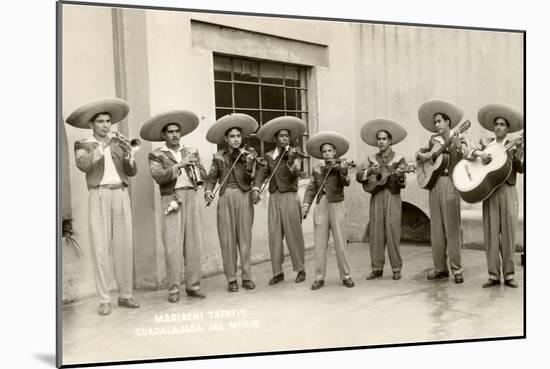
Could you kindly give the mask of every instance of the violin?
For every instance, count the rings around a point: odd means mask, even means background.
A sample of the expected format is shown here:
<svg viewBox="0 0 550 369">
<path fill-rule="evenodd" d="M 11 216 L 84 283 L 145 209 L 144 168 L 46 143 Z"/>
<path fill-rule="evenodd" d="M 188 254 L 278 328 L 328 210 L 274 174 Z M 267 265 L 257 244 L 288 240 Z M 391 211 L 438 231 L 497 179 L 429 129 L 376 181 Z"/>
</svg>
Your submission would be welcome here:
<svg viewBox="0 0 550 369">
<path fill-rule="evenodd" d="M 333 168 L 340 164 L 344 162 L 346 162 L 348 167 L 352 168 L 356 168 L 358 166 L 357 165 L 353 160 L 348 162 L 346 158 L 335 158 L 337 159 L 328 160 L 324 160 L 325 164 L 325 166 L 329 166 L 332 164 L 333 164 Z"/>
</svg>

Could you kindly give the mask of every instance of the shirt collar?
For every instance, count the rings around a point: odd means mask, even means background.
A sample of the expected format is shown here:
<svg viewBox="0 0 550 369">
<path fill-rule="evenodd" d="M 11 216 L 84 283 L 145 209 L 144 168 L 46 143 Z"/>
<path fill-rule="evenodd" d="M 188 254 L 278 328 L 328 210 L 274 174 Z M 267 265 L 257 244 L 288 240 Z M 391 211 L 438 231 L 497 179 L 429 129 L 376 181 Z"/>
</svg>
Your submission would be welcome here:
<svg viewBox="0 0 550 369">
<path fill-rule="evenodd" d="M 380 157 L 386 159 L 390 157 L 393 153 L 391 146 L 386 152 L 385 154 L 384 154 L 380 152 L 378 154 Z"/>
<path fill-rule="evenodd" d="M 277 145 L 273 151 L 272 158 L 275 159 L 281 154 L 279 150 L 279 148 Z M 281 150 L 284 154 L 284 149 L 280 149 Z"/>
<path fill-rule="evenodd" d="M 177 153 L 177 152 L 181 151 L 182 147 L 183 148 L 180 144 L 180 146 L 179 150 L 173 150 L 169 148 L 165 145 L 163 145 L 160 149 L 160 151 L 169 152 Z"/>
</svg>

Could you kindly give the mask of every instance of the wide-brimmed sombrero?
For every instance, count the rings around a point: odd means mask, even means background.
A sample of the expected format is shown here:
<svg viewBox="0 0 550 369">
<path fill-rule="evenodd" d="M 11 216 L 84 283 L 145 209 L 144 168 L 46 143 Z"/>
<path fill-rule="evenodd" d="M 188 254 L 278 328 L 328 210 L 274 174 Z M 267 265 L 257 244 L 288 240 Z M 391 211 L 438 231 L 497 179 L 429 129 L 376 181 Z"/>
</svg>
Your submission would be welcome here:
<svg viewBox="0 0 550 369">
<path fill-rule="evenodd" d="M 307 143 L 306 148 L 307 152 L 312 156 L 318 159 L 323 159 L 321 150 L 321 146 L 327 143 L 333 145 L 336 150 L 338 156 L 342 156 L 348 151 L 349 147 L 349 141 L 343 136 L 339 133 L 331 131 L 324 131 L 318 133 L 311 136 Z"/>
<path fill-rule="evenodd" d="M 247 137 L 258 128 L 258 123 L 254 118 L 246 114 L 238 113 L 235 113 L 226 115 L 217 120 L 215 124 L 210 127 L 206 135 L 206 138 L 209 142 L 217 144 L 223 144 L 225 135 L 228 130 L 232 128 L 238 128 L 241 130 L 242 138 Z"/>
<path fill-rule="evenodd" d="M 380 131 L 383 130 L 388 132 L 392 137 L 392 145 L 397 144 L 404 140 L 407 135 L 407 131 L 400 125 L 396 122 L 390 119 L 384 118 L 375 118 L 365 123 L 361 129 L 361 137 L 366 144 L 373 146 L 378 146 L 376 134 Z"/>
<path fill-rule="evenodd" d="M 140 136 L 144 139 L 150 141 L 165 141 L 161 134 L 162 130 L 166 125 L 171 123 L 179 125 L 182 137 L 195 130 L 199 123 L 199 118 L 195 113 L 185 110 L 173 110 L 161 113 L 160 113 L 150 118 L 142 127 L 140 131 Z"/>
<path fill-rule="evenodd" d="M 71 113 L 66 120 L 67 123 L 75 127 L 85 129 L 89 129 L 89 123 L 94 116 L 100 113 L 109 113 L 110 115 L 112 124 L 118 123 L 126 117 L 129 111 L 129 106 L 126 101 L 118 98 L 104 98 L 102 99 L 96 100 L 80 107 Z"/>
<path fill-rule="evenodd" d="M 509 132 L 511 133 L 519 131 L 523 129 L 523 114 L 514 107 L 504 103 L 499 102 L 495 102 L 486 105 L 479 110 L 478 115 L 479 123 L 486 129 L 490 131 L 494 131 L 494 122 L 496 118 L 504 118 L 509 124 Z"/>
<path fill-rule="evenodd" d="M 434 123 L 434 118 L 435 114 L 440 113 L 446 114 L 450 119 L 450 127 L 451 129 L 458 125 L 463 116 L 464 112 L 460 107 L 448 101 L 441 99 L 431 99 L 420 106 L 418 116 L 419 120 L 423 127 L 432 132 L 439 133 Z"/>
<path fill-rule="evenodd" d="M 290 134 L 290 140 L 291 142 L 295 140 L 304 133 L 306 129 L 306 125 L 303 120 L 292 116 L 282 116 L 273 119 L 269 121 L 259 129 L 257 133 L 257 137 L 264 141 L 268 142 L 272 142 L 274 137 L 276 133 L 283 129 L 288 130 Z"/>
</svg>

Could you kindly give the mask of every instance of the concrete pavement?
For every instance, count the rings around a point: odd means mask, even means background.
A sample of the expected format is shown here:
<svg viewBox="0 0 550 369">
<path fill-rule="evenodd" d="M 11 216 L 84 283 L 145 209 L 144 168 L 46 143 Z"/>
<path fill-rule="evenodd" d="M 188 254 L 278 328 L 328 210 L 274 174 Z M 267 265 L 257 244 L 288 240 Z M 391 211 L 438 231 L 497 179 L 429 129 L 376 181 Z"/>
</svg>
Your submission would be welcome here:
<svg viewBox="0 0 550 369">
<path fill-rule="evenodd" d="M 365 277 L 371 270 L 367 243 L 353 243 L 349 245 L 352 276 L 357 285 L 353 288 L 346 288 L 339 281 L 334 251 L 330 246 L 325 286 L 317 291 L 309 290 L 314 276 L 313 251 L 306 252 L 307 280 L 296 285 L 289 258 L 285 259 L 285 282 L 272 286 L 267 285 L 272 271 L 269 262 L 254 265 L 252 270 L 257 289 L 249 291 L 242 289 L 235 293 L 227 293 L 225 277 L 221 274 L 204 279 L 200 289 L 209 296 L 205 299 L 191 299 L 184 295 L 177 304 L 168 303 L 166 290 L 134 292 L 142 308 L 132 310 L 116 307 L 116 293 L 113 293 L 113 312 L 108 316 L 97 315 L 98 302 L 96 298 L 89 298 L 74 306 L 65 307 L 63 311 L 63 359 L 64 364 L 109 361 L 132 360 L 305 349 L 346 346 L 357 346 L 523 335 L 523 269 L 516 254 L 516 278 L 521 288 L 515 289 L 503 286 L 482 290 L 481 285 L 487 278 L 485 253 L 477 250 L 463 250 L 464 284 L 454 284 L 452 277 L 447 281 L 426 281 L 426 275 L 432 266 L 431 247 L 424 245 L 405 244 L 401 248 L 404 263 L 401 281 L 392 281 L 390 266 L 386 264 L 384 277 L 380 280 L 366 281 Z"/>
</svg>

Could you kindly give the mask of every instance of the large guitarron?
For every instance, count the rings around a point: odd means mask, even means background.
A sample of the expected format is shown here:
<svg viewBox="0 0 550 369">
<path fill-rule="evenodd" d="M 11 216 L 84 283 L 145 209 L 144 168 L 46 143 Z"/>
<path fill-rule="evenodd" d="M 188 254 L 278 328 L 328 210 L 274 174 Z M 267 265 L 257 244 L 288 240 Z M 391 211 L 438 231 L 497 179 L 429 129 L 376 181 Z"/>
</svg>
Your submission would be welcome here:
<svg viewBox="0 0 550 369">
<path fill-rule="evenodd" d="M 452 143 L 452 133 L 451 136 L 445 141 L 443 145 L 434 145 L 434 146 L 429 153 L 432 159 L 427 161 L 416 160 L 416 168 L 417 180 L 420 187 L 424 189 L 432 189 L 438 178 L 447 167 L 449 163 L 449 159 L 447 155 L 441 155 L 446 148 Z M 457 128 L 459 135 L 470 127 L 471 123 L 468 119 Z"/>
<path fill-rule="evenodd" d="M 512 162 L 508 156 L 508 151 L 517 145 L 523 144 L 523 134 L 503 147 L 499 145 L 491 145 L 486 147 L 484 152 L 488 154 L 490 158 L 489 163 L 483 163 L 480 158 L 469 160 L 463 159 L 456 165 L 453 171 L 452 176 L 454 184 L 462 199 L 469 203 L 473 203 L 480 202 L 488 198 L 497 187 L 506 181 L 512 170 Z"/>
</svg>

